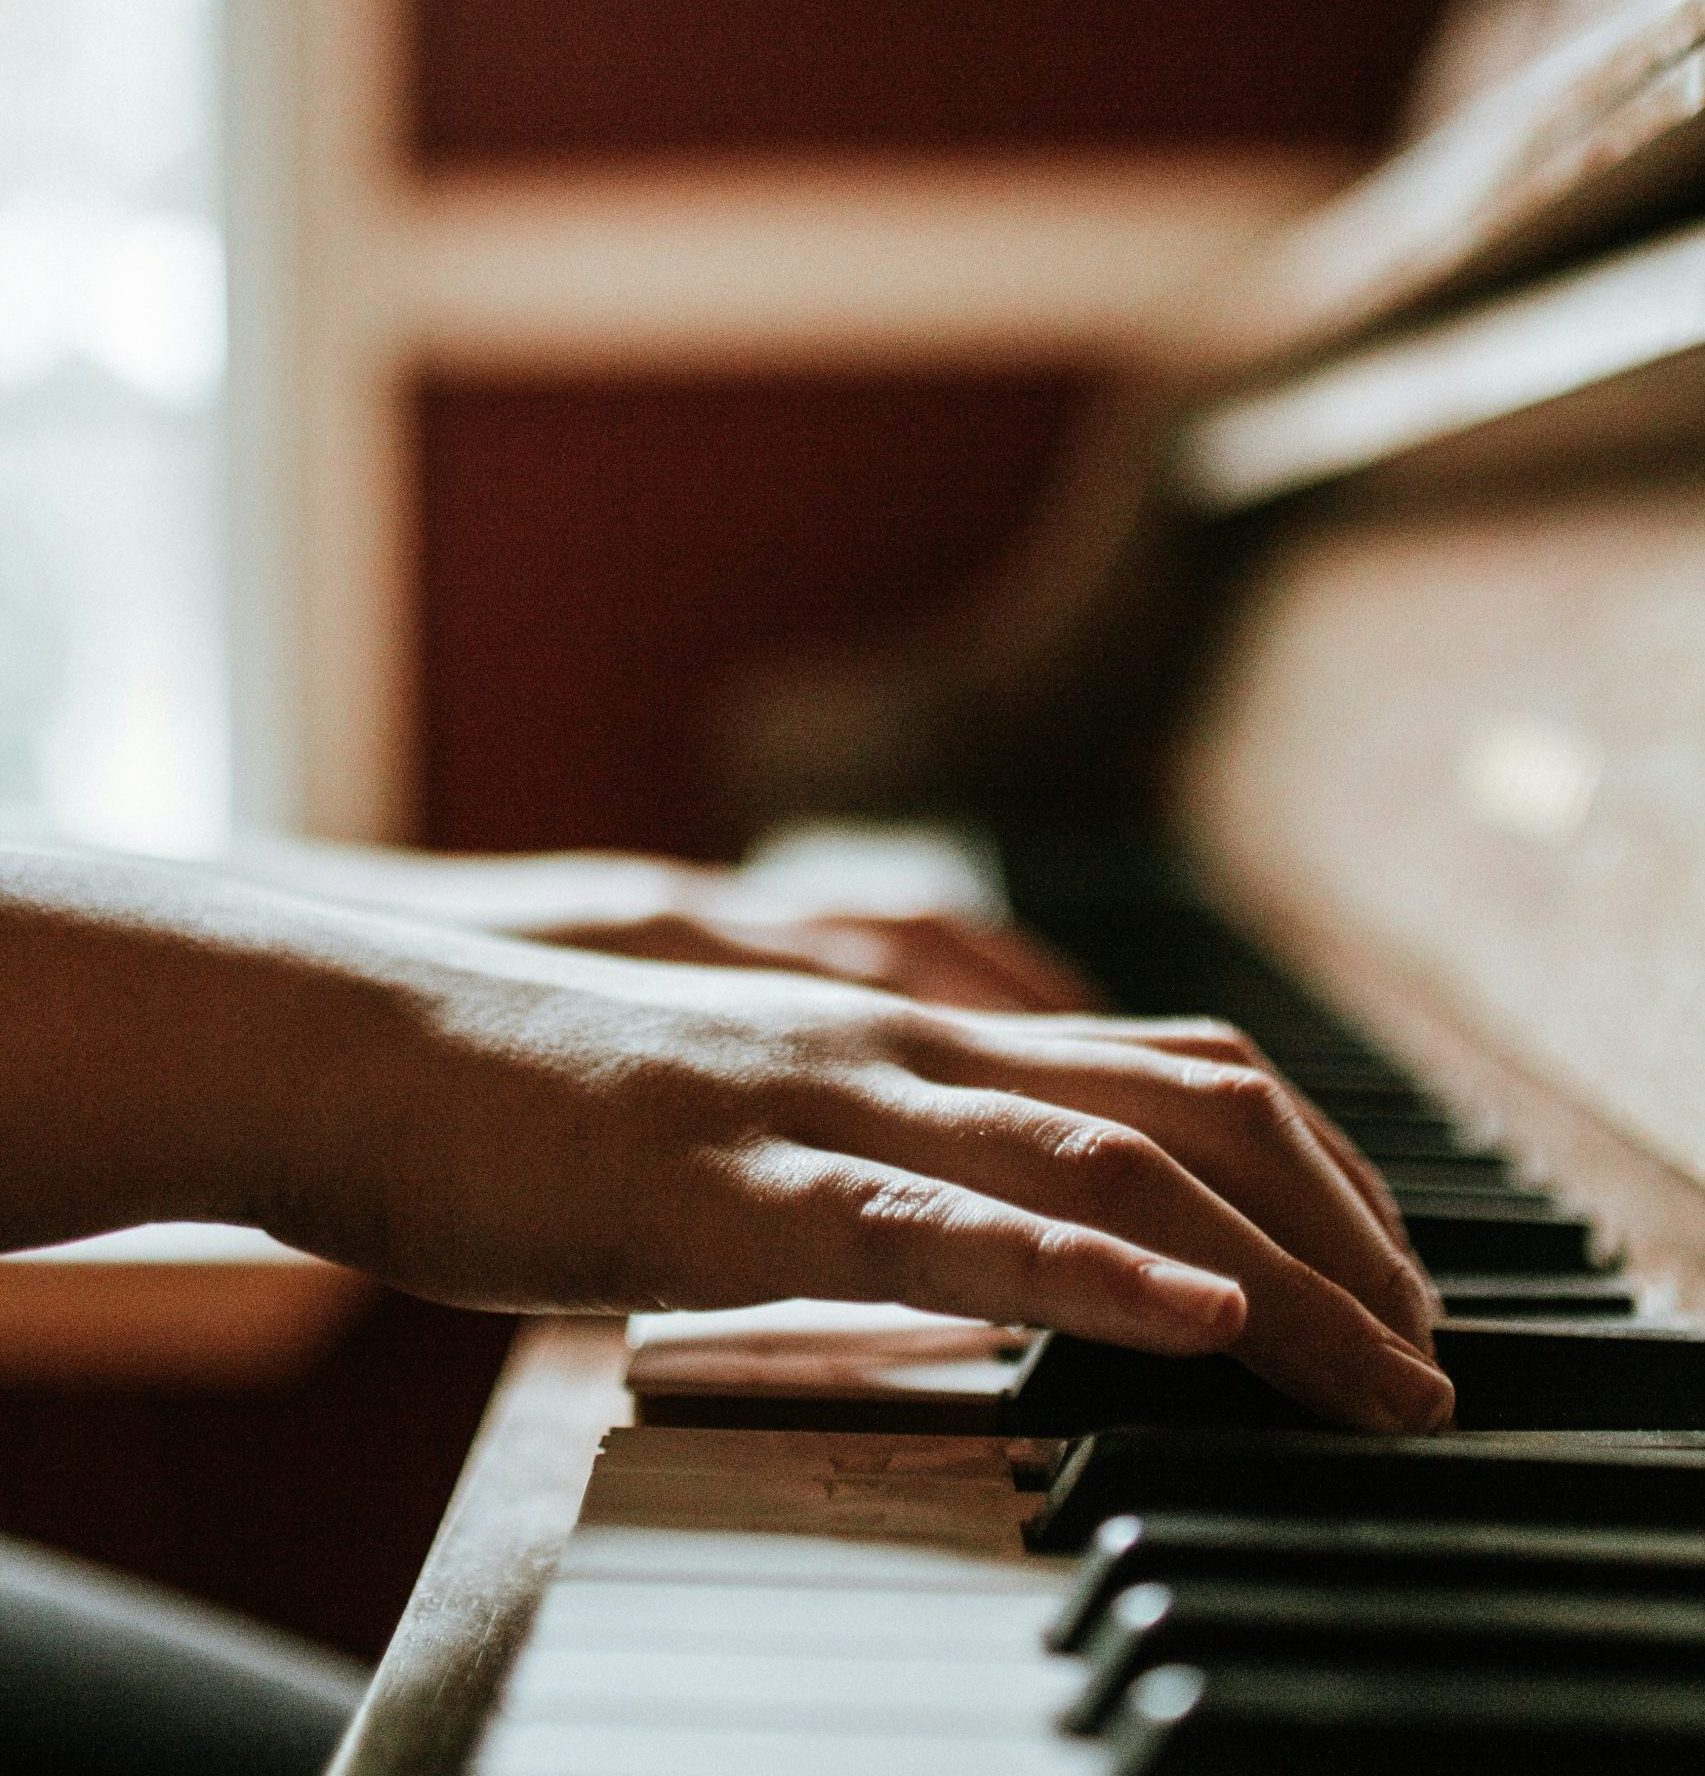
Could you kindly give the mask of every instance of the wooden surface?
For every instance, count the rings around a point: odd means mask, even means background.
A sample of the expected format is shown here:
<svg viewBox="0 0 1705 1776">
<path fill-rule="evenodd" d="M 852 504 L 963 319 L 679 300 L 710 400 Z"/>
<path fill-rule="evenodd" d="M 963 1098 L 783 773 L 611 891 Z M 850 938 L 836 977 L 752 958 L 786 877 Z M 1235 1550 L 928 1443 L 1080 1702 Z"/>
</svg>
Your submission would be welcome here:
<svg viewBox="0 0 1705 1776">
<path fill-rule="evenodd" d="M 356 1273 L 288 1250 L 254 1230 L 197 1224 L 146 1226 L 0 1259 L 0 1385 L 55 1385 L 187 1389 L 278 1388 L 297 1383 L 322 1360 L 377 1293 L 376 1285 Z"/>
<path fill-rule="evenodd" d="M 996 1426 L 1000 1403 L 1029 1340 L 1022 1331 L 895 1306 L 786 1300 L 751 1309 L 639 1316 L 629 1326 L 635 1355 L 627 1377 L 640 1421 L 649 1426 L 786 1426 L 798 1430 L 875 1429 L 988 1435 Z"/>
<path fill-rule="evenodd" d="M 529 1624 L 548 1577 L 574 1521 L 600 1439 L 607 1427 L 625 1420 L 627 1400 L 620 1383 L 627 1353 L 620 1321 L 543 1322 L 523 1331 L 400 1627 L 333 1767 L 334 1776 L 375 1776 L 396 1771 L 421 1776 L 463 1769 Z"/>
<path fill-rule="evenodd" d="M 1267 254 L 1227 289 L 1208 319 L 1230 355 L 1246 359 L 1295 355 L 1432 301 L 1604 240 L 1693 190 L 1705 147 L 1705 0 L 1631 0 L 1600 24 L 1567 39 L 1514 76 L 1483 92 L 1315 216 L 1276 236 Z"/>
<path fill-rule="evenodd" d="M 480 1776 L 542 1776 L 609 1771 L 631 1776 L 794 1776 L 807 1772 L 929 1772 L 931 1776 L 1070 1776 L 1100 1763 L 1097 1751 L 1053 1732 L 1051 1721 L 1075 1688 L 1076 1666 L 1045 1654 L 1040 1640 L 1064 1579 L 1058 1563 L 1025 1554 L 1018 1531 L 1040 1496 L 1016 1490 L 1007 1446 L 991 1438 L 826 1435 L 786 1431 L 644 1430 L 615 1431 L 594 1470 L 581 1514 L 475 1762 Z"/>
<path fill-rule="evenodd" d="M 1496 1102 L 1514 1139 L 1552 1160 L 1566 1188 L 1630 1230 L 1649 1263 L 1668 1252 L 1696 1299 L 1705 1271 L 1705 705 L 1705 510 L 1698 485 L 1439 511 L 1388 510 L 1306 527 L 1273 551 L 1178 785 L 1178 812 L 1239 915 L 1284 936 L 1283 948 L 1389 1032 L 1441 1057 L 1470 1095 Z"/>
<path fill-rule="evenodd" d="M 1483 1033 L 1425 979 L 1374 940 L 1315 918 L 1271 914 L 1266 934 L 1297 968 L 1356 1016 L 1472 1125 L 1493 1129 L 1524 1170 L 1554 1186 L 1562 1203 L 1592 1216 L 1609 1249 L 1624 1248 L 1631 1275 L 1656 1290 L 1651 1305 L 1658 1312 L 1666 1302 L 1691 1315 L 1705 1313 L 1705 1207 L 1699 1180 L 1666 1161 L 1535 1068 L 1527 1058 L 1487 1044 Z"/>
<path fill-rule="evenodd" d="M 1695 226 L 1433 325 L 1412 330 L 1289 381 L 1232 399 L 1192 420 L 1180 434 L 1174 461 L 1174 479 L 1187 500 L 1216 511 L 1240 508 L 1432 448 L 1421 470 L 1434 479 L 1544 463 L 1612 458 L 1616 453 L 1699 441 L 1705 434 L 1705 230 Z"/>
</svg>

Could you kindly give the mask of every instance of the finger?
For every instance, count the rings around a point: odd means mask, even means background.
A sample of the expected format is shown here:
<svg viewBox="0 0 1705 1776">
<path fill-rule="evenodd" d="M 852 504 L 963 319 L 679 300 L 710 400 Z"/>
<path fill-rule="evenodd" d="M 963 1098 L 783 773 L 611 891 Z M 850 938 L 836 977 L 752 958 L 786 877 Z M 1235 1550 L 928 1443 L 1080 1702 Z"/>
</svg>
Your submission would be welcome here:
<svg viewBox="0 0 1705 1776">
<path fill-rule="evenodd" d="M 1292 1093 L 1312 1133 L 1340 1165 L 1393 1240 L 1420 1267 L 1400 1213 L 1384 1178 L 1346 1135 L 1306 1095 L 1296 1089 L 1250 1037 L 1233 1026 L 1211 1019 L 1187 1020 L 1117 1020 L 1098 1026 L 1091 1020 L 1072 1020 L 1069 1032 L 1091 1039 L 1134 1040 L 1163 1051 L 1264 1069 L 1281 1079 Z M 1438 1301 L 1428 1282 L 1436 1313 Z"/>
<path fill-rule="evenodd" d="M 1002 1039 L 959 1041 L 942 1058 L 951 1083 L 974 1087 L 1003 1087 L 1141 1131 L 1305 1263 L 1349 1290 L 1411 1343 L 1429 1348 L 1435 1306 L 1410 1257 L 1381 1223 L 1352 1180 L 1314 1136 L 1293 1099 L 1271 1075 L 1159 1053 L 1145 1047 L 1057 1040 L 1026 1043 Z"/>
<path fill-rule="evenodd" d="M 1124 1243 L 1239 1282 L 1247 1302 L 1247 1321 L 1232 1352 L 1252 1370 L 1322 1415 L 1363 1428 L 1428 1430 L 1448 1419 L 1453 1402 L 1449 1383 L 1433 1365 L 1344 1290 L 1289 1253 L 1142 1135 L 1045 1105 L 989 1093 L 943 1093 L 932 1117 L 919 1103 L 909 1134 L 919 1164 L 878 1168 L 886 1175 L 941 1177 L 1051 1222 L 1096 1230 Z M 1038 1310 L 1030 1310 L 1033 1323 L 1076 1327 Z M 924 1174 L 924 1159 L 933 1150 L 935 1164 Z"/>
<path fill-rule="evenodd" d="M 890 989 L 887 948 L 870 933 L 850 930 L 826 933 L 816 925 L 750 925 L 665 912 L 598 932 L 597 949 L 651 960 L 753 971 L 792 973 Z"/>
<path fill-rule="evenodd" d="M 1002 943 L 983 944 L 960 919 L 939 915 L 922 915 L 901 919 L 840 915 L 804 922 L 790 929 L 789 941 L 821 958 L 836 958 L 847 977 L 927 1002 L 987 1013 L 1009 1014 L 1058 1009 L 1063 988 L 1042 969 L 1029 969 Z M 1085 1004 L 1080 992 L 1063 1002 L 1074 1005 Z"/>
<path fill-rule="evenodd" d="M 1136 1043 L 1167 1050 L 1229 1061 L 1253 1061 L 1261 1056 L 1254 1042 L 1234 1026 L 1213 1018 L 1139 1017 L 1075 1011 L 1028 1018 L 1020 1024 L 1010 1019 L 1015 1033 L 1038 1032 L 1061 1037 Z"/>
<path fill-rule="evenodd" d="M 787 1245 L 803 1259 L 800 1291 L 833 1299 L 884 1301 L 994 1321 L 1051 1326 L 1082 1336 L 1172 1355 L 1195 1355 L 1224 1349 L 1240 1336 L 1246 1315 L 1242 1292 L 1229 1278 L 1191 1268 L 1099 1231 L 1034 1213 L 943 1180 L 836 1154 L 809 1154 L 806 1187 L 785 1194 L 798 1223 Z"/>
<path fill-rule="evenodd" d="M 995 978 L 1002 980 L 1027 1011 L 1038 1014 L 1071 1014 L 1096 1010 L 1104 1004 L 1101 994 L 1068 961 L 1032 935 L 1013 928 L 954 919 L 947 921 L 948 934 L 965 952 L 975 957 Z"/>
</svg>

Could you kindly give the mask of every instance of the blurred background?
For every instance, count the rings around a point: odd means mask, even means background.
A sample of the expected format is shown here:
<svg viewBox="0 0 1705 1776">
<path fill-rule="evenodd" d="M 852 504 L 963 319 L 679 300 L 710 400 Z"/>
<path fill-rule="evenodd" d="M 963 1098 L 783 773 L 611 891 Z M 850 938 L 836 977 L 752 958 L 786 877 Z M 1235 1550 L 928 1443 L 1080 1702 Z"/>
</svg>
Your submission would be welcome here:
<svg viewBox="0 0 1705 1776">
<path fill-rule="evenodd" d="M 101 844 L 196 857 L 251 829 L 480 849 L 618 845 L 733 858 L 774 815 L 818 806 L 898 808 L 990 795 L 1000 754 L 972 745 L 932 776 L 927 739 L 1013 705 L 1126 612 L 1109 569 L 1143 521 L 1143 443 L 1157 414 L 1199 375 L 1190 296 L 1200 279 L 1390 139 L 1437 0 L 1194 0 L 937 0 L 0 0 L 0 800 L 12 819 Z M 403 1604 L 501 1355 L 505 1326 L 390 1298 L 341 1315 L 299 1369 L 252 1380 L 22 1375 L 0 1390 L 0 1528 L 92 1552 L 374 1656 Z"/>
</svg>

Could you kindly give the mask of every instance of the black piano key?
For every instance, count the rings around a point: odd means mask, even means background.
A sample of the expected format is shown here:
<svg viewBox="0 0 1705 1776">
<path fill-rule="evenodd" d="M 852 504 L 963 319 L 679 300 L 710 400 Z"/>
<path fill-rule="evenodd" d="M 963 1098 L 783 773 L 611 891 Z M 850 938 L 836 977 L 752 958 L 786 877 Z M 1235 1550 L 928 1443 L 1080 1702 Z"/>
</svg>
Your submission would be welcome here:
<svg viewBox="0 0 1705 1776">
<path fill-rule="evenodd" d="M 1339 1123 L 1346 1136 L 1369 1158 L 1379 1162 L 1414 1159 L 1479 1159 L 1484 1150 L 1474 1145 L 1453 1122 L 1443 1117 L 1422 1115 L 1381 1117 L 1364 1115 L 1346 1117 Z"/>
<path fill-rule="evenodd" d="M 1614 1327 L 1559 1321 L 1527 1324 L 1472 1322 L 1443 1324 L 1435 1333 L 1439 1362 L 1458 1382 L 1457 1422 L 1471 1430 L 1537 1429 L 1625 1431 L 1705 1430 L 1705 1326 L 1639 1323 Z"/>
<path fill-rule="evenodd" d="M 1521 1185 L 1518 1176 L 1507 1159 L 1497 1154 L 1480 1153 L 1441 1157 L 1417 1157 L 1380 1160 L 1377 1167 L 1392 1189 L 1417 1188 L 1439 1191 L 1458 1189 L 1474 1192 L 1517 1191 Z"/>
<path fill-rule="evenodd" d="M 1388 1103 L 1412 1102 L 1419 1106 L 1422 1101 L 1412 1080 L 1378 1057 L 1286 1055 L 1261 1042 L 1257 1032 L 1251 1032 L 1279 1072 L 1317 1103 L 1324 1097 L 1354 1098 L 1358 1095 Z"/>
<path fill-rule="evenodd" d="M 1464 1430 L 1705 1431 L 1705 1327 L 1535 1318 L 1447 1321 L 1434 1331 L 1439 1361 L 1457 1388 L 1457 1424 Z M 1074 1436 L 1122 1424 L 1255 1428 L 1311 1427 L 1321 1422 L 1229 1357 L 1170 1358 L 1055 1334 L 1042 1334 L 1018 1369 L 1001 1413 L 1003 1431 L 1024 1436 Z"/>
<path fill-rule="evenodd" d="M 1631 1758 L 1642 1776 L 1695 1776 L 1705 1753 L 1705 1685 L 1695 1678 L 1607 1675 L 1594 1682 L 1522 1672 L 1312 1668 L 1275 1663 L 1155 1668 L 1137 1681 L 1110 1735 L 1109 1776 L 1293 1776 L 1308 1769 L 1336 1776 L 1376 1769 L 1383 1776 L 1433 1776 L 1456 1767 L 1506 1776 L 1555 1776 L 1561 1769 L 1589 1776 L 1627 1776 Z"/>
<path fill-rule="evenodd" d="M 1600 1530 L 1517 1524 L 1351 1520 L 1334 1523 L 1240 1515 L 1154 1513 L 1139 1517 L 1117 1517 L 1100 1524 L 1074 1575 L 1072 1586 L 1045 1639 L 1050 1651 L 1077 1651 L 1111 1599 L 1133 1584 L 1211 1579 L 1311 1583 L 1327 1578 L 1343 1585 L 1409 1587 L 1422 1584 L 1616 1592 L 1625 1595 L 1705 1598 L 1705 1535 L 1622 1529 Z"/>
<path fill-rule="evenodd" d="M 1176 1662 L 1185 1656 L 1176 1650 L 1179 1637 L 1169 1631 L 1176 1612 L 1175 1593 L 1159 1583 L 1144 1583 L 1126 1589 L 1109 1602 L 1080 1650 L 1087 1663 L 1083 1683 L 1056 1723 L 1062 1731 L 1077 1736 L 1089 1736 L 1102 1730 L 1142 1671 Z M 1246 1641 L 1239 1641 L 1237 1650 L 1246 1651 Z"/>
<path fill-rule="evenodd" d="M 1290 1584 L 1214 1581 L 1176 1584 L 1143 1583 L 1118 1595 L 1082 1648 L 1086 1668 L 1082 1689 L 1060 1718 L 1065 1730 L 1082 1736 L 1100 1731 L 1142 1670 L 1169 1663 L 1214 1664 L 1274 1658 L 1339 1668 L 1381 1664 L 1410 1668 L 1494 1668 L 1554 1672 L 1700 1675 L 1705 1672 L 1705 1606 L 1700 1601 L 1426 1585 L 1399 1592 L 1329 1583 Z"/>
<path fill-rule="evenodd" d="M 1078 1650 L 1100 1614 L 1116 1595 L 1130 1586 L 1161 1575 L 1154 1568 L 1155 1518 L 1126 1515 L 1107 1519 L 1097 1527 L 1074 1572 L 1072 1586 L 1044 1638 L 1047 1649 L 1061 1654 Z M 1253 1535 L 1244 1534 L 1234 1554 L 1253 1543 Z"/>
<path fill-rule="evenodd" d="M 1226 1356 L 1174 1359 L 1056 1333 L 1040 1333 L 1016 1371 L 999 1411 L 999 1429 L 1012 1436 L 1072 1437 L 1118 1425 L 1162 1424 L 1252 1427 L 1302 1427 L 1320 1424 L 1317 1418 Z"/>
<path fill-rule="evenodd" d="M 1546 1220 L 1558 1218 L 1563 1213 L 1550 1195 L 1540 1189 L 1466 1184 L 1447 1180 L 1440 1184 L 1406 1183 L 1397 1185 L 1391 1193 L 1402 1214 L 1451 1216 L 1466 1212 L 1492 1218 L 1526 1217 Z"/>
<path fill-rule="evenodd" d="M 1636 1437 L 1546 1433 L 1376 1438 L 1333 1432 L 1144 1428 L 1105 1431 L 1079 1441 L 1068 1454 L 1026 1532 L 1032 1547 L 1050 1552 L 1077 1552 L 1108 1517 L 1158 1511 L 1248 1511 L 1324 1522 L 1343 1517 L 1520 1522 L 1696 1531 L 1705 1529 L 1705 1432 Z"/>
<path fill-rule="evenodd" d="M 1418 1257 L 1430 1272 L 1593 1274 L 1609 1268 L 1612 1260 L 1600 1252 L 1593 1224 L 1583 1217 L 1518 1205 L 1508 1208 L 1494 1208 L 1465 1203 L 1448 1208 L 1433 1207 L 1404 1214 L 1404 1224 Z"/>
<path fill-rule="evenodd" d="M 1335 1121 L 1343 1123 L 1358 1119 L 1433 1118 L 1442 1114 L 1439 1106 L 1416 1086 L 1404 1083 L 1381 1086 L 1359 1085 L 1338 1085 L 1318 1079 L 1307 1081 L 1291 1076 L 1292 1080 L 1319 1108 Z"/>
<path fill-rule="evenodd" d="M 1640 1291 L 1631 1283 L 1615 1276 L 1477 1276 L 1446 1273 L 1433 1277 L 1447 1315 L 1486 1320 L 1541 1317 L 1548 1318 L 1619 1319 L 1638 1313 L 1641 1303 Z"/>
</svg>

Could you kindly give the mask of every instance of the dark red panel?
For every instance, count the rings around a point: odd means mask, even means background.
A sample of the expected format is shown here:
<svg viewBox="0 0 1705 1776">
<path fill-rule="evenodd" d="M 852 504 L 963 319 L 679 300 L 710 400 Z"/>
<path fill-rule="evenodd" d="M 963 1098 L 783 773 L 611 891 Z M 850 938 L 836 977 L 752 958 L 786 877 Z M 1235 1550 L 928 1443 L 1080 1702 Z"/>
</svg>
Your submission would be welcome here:
<svg viewBox="0 0 1705 1776">
<path fill-rule="evenodd" d="M 377 1659 L 390 1638 L 437 1527 L 507 1346 L 512 1322 L 388 1295 L 312 1376 L 282 1391 L 222 1393 L 0 1387 L 0 1532 L 55 1546 L 241 1611 L 369 1660 Z"/>
<path fill-rule="evenodd" d="M 744 837 L 717 819 L 705 754 L 714 708 L 735 664 L 756 655 L 819 648 L 892 625 L 905 613 L 952 597 L 1031 509 L 1081 388 L 1066 376 L 895 378 L 508 388 L 433 384 L 418 392 L 424 839 L 442 847 L 644 846 L 709 856 L 728 852 Z"/>
<path fill-rule="evenodd" d="M 887 147 L 953 149 L 1299 138 L 1365 142 L 1382 133 L 1441 5 L 1434 0 L 1154 0 L 711 0 L 415 0 L 416 144 L 427 163 L 685 151 Z"/>
</svg>

